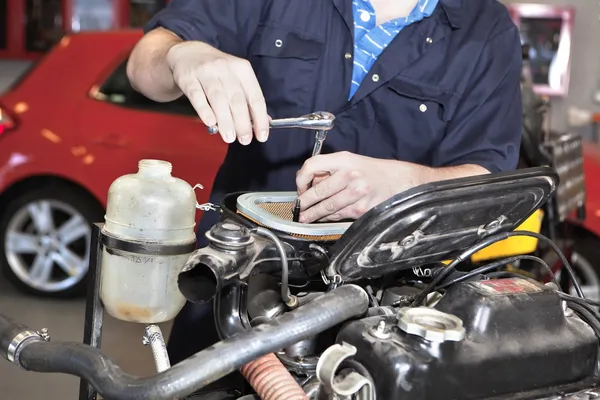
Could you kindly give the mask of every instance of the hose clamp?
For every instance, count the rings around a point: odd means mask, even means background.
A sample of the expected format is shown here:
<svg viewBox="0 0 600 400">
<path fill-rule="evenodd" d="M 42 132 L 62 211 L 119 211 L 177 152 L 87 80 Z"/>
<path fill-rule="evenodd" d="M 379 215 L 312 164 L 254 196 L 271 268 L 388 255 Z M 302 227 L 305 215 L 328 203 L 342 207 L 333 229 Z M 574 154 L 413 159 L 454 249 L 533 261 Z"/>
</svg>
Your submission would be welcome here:
<svg viewBox="0 0 600 400">
<path fill-rule="evenodd" d="M 14 337 L 10 343 L 8 347 L 7 354 L 7 360 L 21 367 L 19 360 L 19 354 L 26 344 L 31 342 L 38 341 L 46 341 L 38 332 L 31 330 L 25 330 Z"/>
<path fill-rule="evenodd" d="M 326 393 L 336 395 L 342 398 L 356 398 L 359 400 L 375 400 L 375 390 L 370 379 L 353 370 L 343 377 L 337 373 L 344 361 L 357 354 L 357 348 L 345 342 L 340 344 L 334 344 L 324 351 L 317 364 L 316 373 L 317 378 L 324 388 Z"/>
</svg>

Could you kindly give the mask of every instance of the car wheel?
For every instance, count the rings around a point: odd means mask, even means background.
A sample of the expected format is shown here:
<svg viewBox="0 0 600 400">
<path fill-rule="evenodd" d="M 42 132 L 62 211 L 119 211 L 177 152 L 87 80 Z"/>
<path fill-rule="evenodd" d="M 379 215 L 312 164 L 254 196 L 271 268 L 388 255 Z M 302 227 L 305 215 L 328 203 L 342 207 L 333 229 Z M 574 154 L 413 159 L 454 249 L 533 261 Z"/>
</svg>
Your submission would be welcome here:
<svg viewBox="0 0 600 400">
<path fill-rule="evenodd" d="M 594 237 L 588 236 L 576 238 L 571 261 L 571 263 L 577 278 L 581 286 L 585 297 L 591 300 L 600 301 L 600 240 Z M 578 295 L 571 284 L 570 291 L 572 295 Z"/>
<path fill-rule="evenodd" d="M 2 213 L 0 220 L 0 259 L 4 276 L 20 290 L 39 296 L 60 297 L 74 297 L 85 294 L 85 283 L 89 265 L 89 257 L 91 246 L 91 224 L 100 220 L 103 214 L 101 207 L 87 195 L 69 185 L 54 185 L 25 192 L 10 202 Z"/>
</svg>

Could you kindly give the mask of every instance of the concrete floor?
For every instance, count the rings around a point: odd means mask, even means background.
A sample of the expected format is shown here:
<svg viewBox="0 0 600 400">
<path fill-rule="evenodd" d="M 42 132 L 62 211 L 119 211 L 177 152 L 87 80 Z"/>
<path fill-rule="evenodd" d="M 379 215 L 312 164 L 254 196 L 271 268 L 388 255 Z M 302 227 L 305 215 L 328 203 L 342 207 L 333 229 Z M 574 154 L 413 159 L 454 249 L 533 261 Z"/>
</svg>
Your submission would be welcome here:
<svg viewBox="0 0 600 400">
<path fill-rule="evenodd" d="M 84 299 L 59 301 L 35 298 L 17 292 L 10 284 L 0 277 L 0 312 L 34 329 L 48 328 L 53 341 L 82 341 L 85 304 Z M 23 371 L 0 358 L 0 398 L 8 400 L 78 400 L 79 378 L 56 374 L 42 374 Z M 154 364 L 150 349 L 142 345 L 143 326 L 119 322 L 105 315 L 102 349 L 129 373 L 139 375 L 149 375 L 155 373 Z M 169 332 L 169 325 L 162 325 L 163 332 L 166 337 Z"/>
</svg>

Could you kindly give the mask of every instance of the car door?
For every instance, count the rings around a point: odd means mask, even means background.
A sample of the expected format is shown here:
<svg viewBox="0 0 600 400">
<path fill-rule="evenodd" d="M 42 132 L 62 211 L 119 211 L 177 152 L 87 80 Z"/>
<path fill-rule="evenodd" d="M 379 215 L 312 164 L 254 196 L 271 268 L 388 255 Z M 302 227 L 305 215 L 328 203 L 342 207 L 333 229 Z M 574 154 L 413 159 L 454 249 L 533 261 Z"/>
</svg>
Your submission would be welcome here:
<svg viewBox="0 0 600 400">
<path fill-rule="evenodd" d="M 93 86 L 83 108 L 79 124 L 79 128 L 86 141 L 91 152 L 101 154 L 103 159 L 95 163 L 93 176 L 101 182 L 99 185 L 107 190 L 111 182 L 120 175 L 137 171 L 137 161 L 144 158 L 165 160 L 173 163 L 173 175 L 183 179 L 192 185 L 199 183 L 205 188 L 197 193 L 200 202 L 207 201 L 215 174 L 225 155 L 227 146 L 218 135 L 210 136 L 185 96 L 175 101 L 167 103 L 154 102 L 134 90 L 131 86 L 126 75 L 126 60 L 122 60 L 98 85 Z"/>
</svg>

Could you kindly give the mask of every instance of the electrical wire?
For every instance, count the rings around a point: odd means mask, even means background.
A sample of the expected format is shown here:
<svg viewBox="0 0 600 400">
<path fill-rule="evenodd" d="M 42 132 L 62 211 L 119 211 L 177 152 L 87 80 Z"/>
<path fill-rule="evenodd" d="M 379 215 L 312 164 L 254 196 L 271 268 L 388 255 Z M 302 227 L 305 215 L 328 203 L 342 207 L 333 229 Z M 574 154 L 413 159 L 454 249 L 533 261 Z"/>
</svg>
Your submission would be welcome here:
<svg viewBox="0 0 600 400">
<path fill-rule="evenodd" d="M 577 304 L 585 308 L 600 322 L 600 312 L 597 307 L 585 299 L 581 299 L 576 297 L 570 296 L 562 292 L 558 292 L 559 297 L 563 300 L 569 304 Z"/>
<path fill-rule="evenodd" d="M 577 315 L 593 329 L 598 339 L 600 339 L 600 320 L 587 308 L 581 304 L 572 301 L 568 301 L 568 307 L 572 309 Z"/>
<path fill-rule="evenodd" d="M 442 284 L 436 287 L 435 290 L 443 289 L 460 282 L 467 280 L 476 276 L 496 269 L 511 263 L 521 260 L 527 260 L 534 261 L 543 266 L 550 276 L 554 284 L 560 287 L 560 286 L 550 266 L 542 259 L 540 257 L 528 255 L 519 255 L 499 260 L 481 267 L 475 269 L 463 275 L 448 282 Z"/>
<path fill-rule="evenodd" d="M 591 305 L 596 307 L 600 307 L 600 301 L 596 301 L 588 298 L 582 299 L 578 297 L 573 296 L 569 294 L 560 292 L 562 293 L 559 294 L 566 300 L 578 300 L 576 301 L 582 300 Z"/>
<path fill-rule="evenodd" d="M 492 235 L 464 251 L 441 271 L 421 293 L 417 295 L 411 305 L 414 306 L 420 306 L 429 294 L 455 270 L 457 265 L 471 257 L 475 253 L 490 245 L 508 238 L 520 236 L 532 237 L 544 242 L 552 248 L 563 264 L 569 274 L 576 292 L 581 298 L 585 297 L 572 268 L 566 257 L 560 248 L 551 240 L 545 236 L 538 233 L 526 231 L 512 231 Z"/>
<path fill-rule="evenodd" d="M 569 274 L 572 281 L 574 287 L 579 297 L 585 299 L 585 296 L 581 287 L 578 281 L 575 273 L 571 265 L 562 251 L 559 246 L 555 243 L 549 238 L 541 234 L 533 232 L 525 231 L 514 231 L 509 233 L 509 237 L 521 236 L 525 236 L 532 237 L 544 242 L 550 246 L 554 251 L 557 255 L 561 261 L 563 265 Z"/>
<path fill-rule="evenodd" d="M 486 277 L 491 278 L 519 278 L 528 277 L 527 275 L 519 273 L 520 272 L 504 271 L 497 271 L 495 272 L 488 273 L 487 272 Z"/>
<path fill-rule="evenodd" d="M 599 341 L 600 341 L 600 312 L 598 309 L 599 302 L 588 299 L 578 298 L 562 292 L 557 292 L 558 295 L 575 314 L 589 326 L 593 329 Z"/>
</svg>

